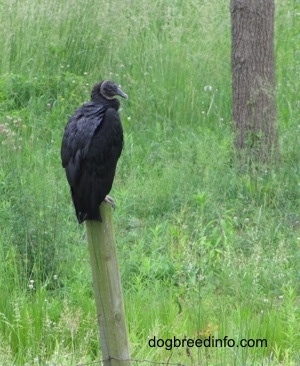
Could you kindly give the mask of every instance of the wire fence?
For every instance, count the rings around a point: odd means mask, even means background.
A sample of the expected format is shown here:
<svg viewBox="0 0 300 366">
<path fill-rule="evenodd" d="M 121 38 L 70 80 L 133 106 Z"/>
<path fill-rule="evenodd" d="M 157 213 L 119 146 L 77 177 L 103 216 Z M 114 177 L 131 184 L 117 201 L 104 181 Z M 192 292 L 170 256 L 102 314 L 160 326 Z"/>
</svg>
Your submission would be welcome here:
<svg viewBox="0 0 300 366">
<path fill-rule="evenodd" d="M 125 362 L 129 362 L 133 365 L 147 364 L 158 365 L 180 366 L 188 366 L 188 365 L 180 363 L 169 362 L 171 356 L 167 362 L 157 361 L 146 360 L 130 359 L 121 359 L 114 357 L 110 357 L 110 358 L 106 360 L 102 359 L 104 360 L 95 361 L 87 363 L 80 363 L 75 366 L 91 366 L 100 365 L 100 366 L 104 365 L 104 362 L 110 360 L 116 360 Z"/>
</svg>

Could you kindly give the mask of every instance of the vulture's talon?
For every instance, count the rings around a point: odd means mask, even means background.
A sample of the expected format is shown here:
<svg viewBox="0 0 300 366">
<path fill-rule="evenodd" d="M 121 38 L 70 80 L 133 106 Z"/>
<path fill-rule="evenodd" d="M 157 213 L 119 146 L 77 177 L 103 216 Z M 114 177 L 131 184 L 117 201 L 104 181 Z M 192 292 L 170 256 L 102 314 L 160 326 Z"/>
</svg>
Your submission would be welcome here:
<svg viewBox="0 0 300 366">
<path fill-rule="evenodd" d="M 111 205 L 111 206 L 114 210 L 116 207 L 115 201 L 114 200 L 111 196 L 107 195 L 106 196 L 104 200 L 104 202 L 105 202 L 110 205 Z"/>
</svg>

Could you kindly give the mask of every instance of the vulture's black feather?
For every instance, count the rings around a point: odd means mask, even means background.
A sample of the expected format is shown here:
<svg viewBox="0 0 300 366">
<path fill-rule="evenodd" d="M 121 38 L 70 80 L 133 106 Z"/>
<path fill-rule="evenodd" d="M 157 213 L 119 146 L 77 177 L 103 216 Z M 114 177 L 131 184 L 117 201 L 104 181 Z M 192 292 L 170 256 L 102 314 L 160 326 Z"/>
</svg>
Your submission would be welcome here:
<svg viewBox="0 0 300 366">
<path fill-rule="evenodd" d="M 91 102 L 85 104 L 77 110 L 67 123 L 62 140 L 61 153 L 62 164 L 66 171 L 66 175 L 71 189 L 72 198 L 75 208 L 77 218 L 80 224 L 85 220 L 101 220 L 99 209 L 100 204 L 110 192 L 115 174 L 116 166 L 122 150 L 123 144 L 123 131 L 118 111 L 121 102 L 113 96 L 118 95 L 127 99 L 127 96 L 118 85 L 111 81 L 103 81 L 93 87 L 91 98 Z"/>
</svg>

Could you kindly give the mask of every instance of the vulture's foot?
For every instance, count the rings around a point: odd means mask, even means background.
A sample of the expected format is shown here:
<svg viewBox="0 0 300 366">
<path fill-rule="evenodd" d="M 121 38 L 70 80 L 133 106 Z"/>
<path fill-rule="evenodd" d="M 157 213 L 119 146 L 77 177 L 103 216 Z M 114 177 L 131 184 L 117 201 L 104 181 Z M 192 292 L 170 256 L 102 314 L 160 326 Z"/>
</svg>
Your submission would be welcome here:
<svg viewBox="0 0 300 366">
<path fill-rule="evenodd" d="M 116 205 L 114 200 L 111 196 L 107 195 L 104 200 L 104 202 L 105 202 L 110 205 L 111 205 L 112 208 L 115 209 Z"/>
</svg>

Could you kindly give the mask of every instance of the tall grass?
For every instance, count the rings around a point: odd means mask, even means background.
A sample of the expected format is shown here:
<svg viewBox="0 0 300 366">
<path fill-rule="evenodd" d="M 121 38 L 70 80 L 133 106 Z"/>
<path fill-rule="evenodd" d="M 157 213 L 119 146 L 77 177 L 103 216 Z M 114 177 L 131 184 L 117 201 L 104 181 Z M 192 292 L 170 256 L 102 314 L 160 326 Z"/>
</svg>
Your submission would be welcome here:
<svg viewBox="0 0 300 366">
<path fill-rule="evenodd" d="M 278 121 L 281 145 L 281 165 L 273 170 L 253 174 L 236 169 L 233 161 L 231 119 L 230 26 L 228 2 L 210 1 L 138 1 L 107 2 L 83 1 L 51 2 L 6 0 L 1 5 L 0 73 L 0 193 L 0 258 L 0 365 L 74 365 L 99 360 L 98 335 L 84 228 L 77 225 L 59 155 L 62 132 L 68 117 L 89 95 L 93 83 L 103 78 L 115 79 L 129 95 L 129 102 L 122 102 L 121 115 L 125 132 L 125 148 L 120 161 L 112 194 L 118 203 L 114 216 L 133 358 L 206 365 L 296 365 L 300 359 L 299 310 L 300 257 L 299 128 L 299 85 L 300 65 L 299 32 L 299 4 L 295 1 L 277 2 L 276 39 Z M 148 340 L 154 336 L 161 338 L 208 338 L 267 338 L 268 348 L 194 348 L 187 352 L 185 348 L 169 350 L 149 347 Z"/>
</svg>

